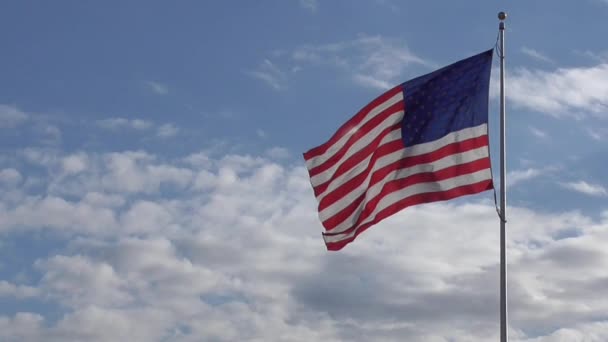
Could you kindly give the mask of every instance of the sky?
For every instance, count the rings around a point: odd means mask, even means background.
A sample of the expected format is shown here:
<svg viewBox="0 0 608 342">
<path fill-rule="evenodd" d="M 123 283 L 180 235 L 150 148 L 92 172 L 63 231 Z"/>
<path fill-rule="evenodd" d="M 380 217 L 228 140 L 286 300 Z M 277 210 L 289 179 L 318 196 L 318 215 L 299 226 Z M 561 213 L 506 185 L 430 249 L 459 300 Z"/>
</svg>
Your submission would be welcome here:
<svg viewBox="0 0 608 342">
<path fill-rule="evenodd" d="M 442 342 L 499 340 L 499 223 L 491 192 L 408 208 L 373 227 L 340 252 L 327 252 L 302 153 L 326 141 L 342 123 L 389 87 L 496 46 L 499 10 L 509 12 L 506 20 L 509 334 L 512 342 L 608 341 L 608 206 L 608 158 L 608 52 L 605 35 L 608 0 L 528 1 L 267 0 L 251 1 L 56 1 L 4 0 L 0 5 L 0 234 L 0 341 L 387 341 Z M 494 57 L 490 97 L 490 137 L 495 179 L 498 175 L 498 63 Z"/>
</svg>

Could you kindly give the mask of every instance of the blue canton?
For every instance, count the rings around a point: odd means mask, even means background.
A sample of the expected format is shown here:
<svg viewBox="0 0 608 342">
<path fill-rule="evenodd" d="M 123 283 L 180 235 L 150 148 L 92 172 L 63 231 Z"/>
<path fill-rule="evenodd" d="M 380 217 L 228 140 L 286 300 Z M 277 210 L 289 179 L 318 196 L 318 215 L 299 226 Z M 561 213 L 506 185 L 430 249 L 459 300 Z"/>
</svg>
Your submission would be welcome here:
<svg viewBox="0 0 608 342">
<path fill-rule="evenodd" d="M 404 94 L 405 112 L 402 124 L 402 136 L 405 147 L 436 140 L 454 131 L 476 126 L 488 122 L 488 95 L 493 49 L 482 53 L 460 61 L 431 73 L 411 80 L 401 84 Z"/>
</svg>

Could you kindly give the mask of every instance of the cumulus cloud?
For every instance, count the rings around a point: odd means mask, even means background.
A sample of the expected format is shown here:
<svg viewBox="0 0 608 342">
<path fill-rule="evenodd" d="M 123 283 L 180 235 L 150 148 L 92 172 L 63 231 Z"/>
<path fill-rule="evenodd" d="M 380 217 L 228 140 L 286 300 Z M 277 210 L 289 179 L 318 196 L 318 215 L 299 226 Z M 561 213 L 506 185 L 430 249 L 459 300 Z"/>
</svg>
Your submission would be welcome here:
<svg viewBox="0 0 608 342">
<path fill-rule="evenodd" d="M 591 67 L 558 68 L 552 71 L 537 70 L 524 68 L 515 69 L 509 75 L 508 82 L 509 82 L 507 95 L 512 103 L 518 106 L 557 117 L 570 117 L 578 118 L 590 115 L 605 119 L 608 107 L 608 85 L 605 81 L 608 77 L 608 64 L 602 63 Z"/>
<path fill-rule="evenodd" d="M 489 193 L 462 201 L 439 203 L 409 208 L 371 229 L 340 253 L 325 252 L 314 199 L 305 167 L 277 161 L 280 155 L 265 156 L 234 154 L 215 156 L 204 151 L 173 160 L 142 151 L 65 154 L 59 151 L 45 159 L 31 149 L 17 157 L 35 159 L 48 175 L 38 193 L 29 193 L 16 202 L 0 191 L 0 234 L 6 237 L 25 230 L 45 231 L 63 242 L 45 255 L 37 256 L 24 271 L 41 275 L 28 284 L 0 280 L 0 296 L 43 301 L 55 314 L 29 306 L 0 316 L 0 340 L 47 341 L 172 340 L 349 341 L 392 340 L 425 341 L 486 341 L 498 339 L 498 221 Z M 597 319 L 608 309 L 608 301 L 596 295 L 606 287 L 608 259 L 608 214 L 594 219 L 577 212 L 539 212 L 511 206 L 509 225 L 510 319 L 514 340 L 543 342 L 568 337 L 589 339 L 607 323 Z M 523 179 L 535 173 L 525 171 Z"/>
<path fill-rule="evenodd" d="M 88 163 L 88 156 L 82 152 L 78 154 L 73 154 L 62 158 L 61 165 L 64 172 L 70 174 L 76 174 L 86 170 Z"/>
<path fill-rule="evenodd" d="M 38 296 L 40 292 L 39 289 L 30 286 L 22 285 L 16 285 L 0 279 L 0 298 L 5 297 L 11 297 L 19 299 Z"/>
</svg>

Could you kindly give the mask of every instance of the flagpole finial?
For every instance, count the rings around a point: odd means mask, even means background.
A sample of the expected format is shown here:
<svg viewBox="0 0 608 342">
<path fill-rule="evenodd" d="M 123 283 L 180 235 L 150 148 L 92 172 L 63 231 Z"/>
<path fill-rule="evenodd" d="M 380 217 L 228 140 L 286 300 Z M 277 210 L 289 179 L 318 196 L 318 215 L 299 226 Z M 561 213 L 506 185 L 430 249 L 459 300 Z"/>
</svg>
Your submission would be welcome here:
<svg viewBox="0 0 608 342">
<path fill-rule="evenodd" d="M 506 20 L 507 16 L 506 12 L 502 12 L 502 11 L 498 13 L 498 19 L 502 21 Z"/>
</svg>

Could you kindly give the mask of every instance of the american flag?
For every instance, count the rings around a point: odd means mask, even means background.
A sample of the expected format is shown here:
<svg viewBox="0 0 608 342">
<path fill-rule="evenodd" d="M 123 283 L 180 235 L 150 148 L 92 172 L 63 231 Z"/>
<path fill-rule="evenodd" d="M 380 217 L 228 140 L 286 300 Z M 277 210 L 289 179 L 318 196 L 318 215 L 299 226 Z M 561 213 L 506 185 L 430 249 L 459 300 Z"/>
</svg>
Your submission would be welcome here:
<svg viewBox="0 0 608 342">
<path fill-rule="evenodd" d="M 323 236 L 328 250 L 340 250 L 368 228 L 408 206 L 444 200 L 485 191 L 493 188 L 488 141 L 488 96 L 493 50 L 489 50 L 399 85 L 376 98 L 342 126 L 327 142 L 304 153 L 304 157 L 318 205 L 319 218 L 325 229 Z"/>
</svg>

